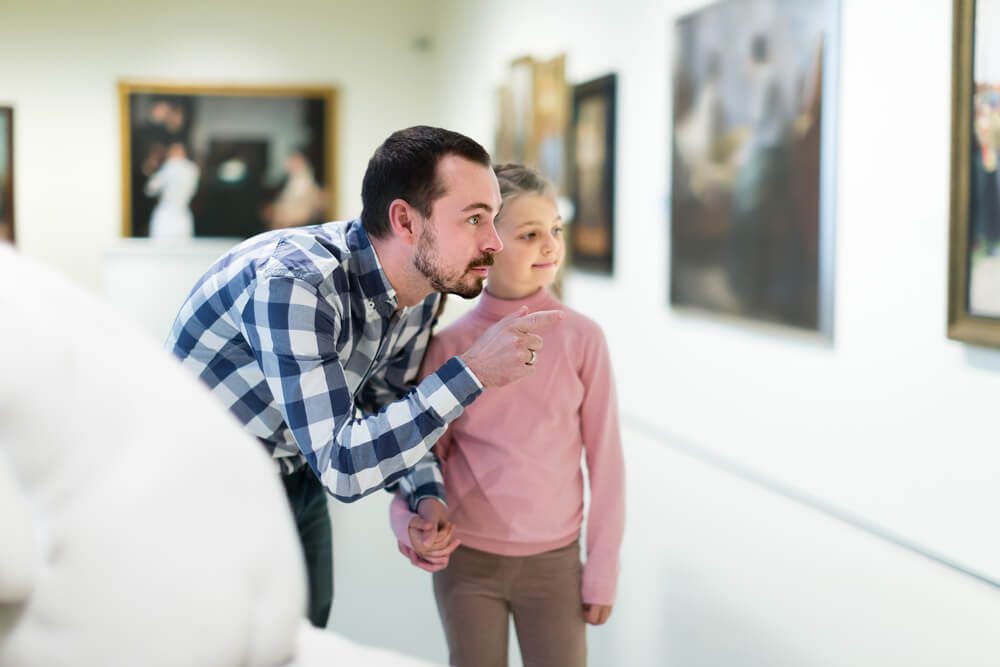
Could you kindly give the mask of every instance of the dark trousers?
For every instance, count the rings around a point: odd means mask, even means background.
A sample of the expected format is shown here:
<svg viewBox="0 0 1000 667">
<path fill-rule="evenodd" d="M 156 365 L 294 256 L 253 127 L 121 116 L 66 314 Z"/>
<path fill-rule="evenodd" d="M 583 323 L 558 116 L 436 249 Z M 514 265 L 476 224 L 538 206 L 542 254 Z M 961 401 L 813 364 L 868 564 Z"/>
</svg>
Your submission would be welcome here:
<svg viewBox="0 0 1000 667">
<path fill-rule="evenodd" d="M 301 469 L 290 475 L 282 477 L 304 554 L 308 580 L 308 618 L 314 626 L 321 628 L 326 626 L 333 599 L 333 565 L 332 532 L 325 489 L 307 464 Z"/>
</svg>

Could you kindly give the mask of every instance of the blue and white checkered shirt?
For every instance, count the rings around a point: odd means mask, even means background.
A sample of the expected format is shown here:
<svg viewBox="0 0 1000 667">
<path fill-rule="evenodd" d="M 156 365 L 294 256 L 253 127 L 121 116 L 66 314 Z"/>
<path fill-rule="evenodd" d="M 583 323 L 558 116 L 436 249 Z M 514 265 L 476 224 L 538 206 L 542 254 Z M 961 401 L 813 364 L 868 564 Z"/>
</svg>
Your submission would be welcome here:
<svg viewBox="0 0 1000 667">
<path fill-rule="evenodd" d="M 217 261 L 195 286 L 177 315 L 166 346 L 216 394 L 249 431 L 263 441 L 286 475 L 308 463 L 330 493 L 343 501 L 353 501 L 400 478 L 413 506 L 428 494 L 444 499 L 443 483 L 431 447 L 455 418 L 482 392 L 482 384 L 457 356 L 450 359 L 441 368 L 414 387 L 440 297 L 436 292 L 416 306 L 397 309 L 397 297 L 359 220 L 264 233 L 242 243 Z"/>
</svg>

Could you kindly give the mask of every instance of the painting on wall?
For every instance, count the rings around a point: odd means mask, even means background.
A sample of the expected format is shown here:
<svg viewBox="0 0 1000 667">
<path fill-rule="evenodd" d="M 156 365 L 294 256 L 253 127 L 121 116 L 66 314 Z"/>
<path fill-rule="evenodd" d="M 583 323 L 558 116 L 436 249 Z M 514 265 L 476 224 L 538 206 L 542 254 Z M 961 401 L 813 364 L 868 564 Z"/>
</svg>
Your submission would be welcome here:
<svg viewBox="0 0 1000 667">
<path fill-rule="evenodd" d="M 951 196 L 950 229 L 950 275 L 948 336 L 954 339 L 1000 347 L 1000 170 L 1000 52 L 993 46 L 992 33 L 1000 20 L 1000 0 L 954 0 Z"/>
<path fill-rule="evenodd" d="M 612 74 L 575 86 L 573 90 L 572 119 L 570 125 L 570 151 L 568 187 L 574 207 L 574 217 L 569 229 L 570 256 L 575 267 L 607 274 L 613 274 L 614 245 L 615 181 L 616 75 Z"/>
<path fill-rule="evenodd" d="M 832 335 L 832 274 L 836 79 L 839 6 L 837 0 L 727 0 L 680 18 L 675 24 L 671 142 L 670 267 L 670 303 Z"/>
<path fill-rule="evenodd" d="M 119 84 L 122 143 L 123 232 L 124 236 L 161 238 L 221 237 L 246 238 L 262 231 L 324 222 L 334 214 L 336 201 L 335 116 L 335 92 L 334 88 L 215 86 L 123 82 Z"/>
<path fill-rule="evenodd" d="M 565 77 L 565 55 L 560 55 L 548 60 L 540 60 L 527 56 L 517 59 L 512 63 L 506 79 L 497 90 L 498 116 L 493 159 L 498 163 L 516 162 L 535 167 L 553 181 L 561 193 L 566 192 L 566 135 L 569 116 L 569 91 Z"/>
<path fill-rule="evenodd" d="M 0 241 L 13 243 L 15 239 L 14 224 L 14 177 L 13 130 L 13 109 L 9 107 L 0 107 Z"/>
</svg>

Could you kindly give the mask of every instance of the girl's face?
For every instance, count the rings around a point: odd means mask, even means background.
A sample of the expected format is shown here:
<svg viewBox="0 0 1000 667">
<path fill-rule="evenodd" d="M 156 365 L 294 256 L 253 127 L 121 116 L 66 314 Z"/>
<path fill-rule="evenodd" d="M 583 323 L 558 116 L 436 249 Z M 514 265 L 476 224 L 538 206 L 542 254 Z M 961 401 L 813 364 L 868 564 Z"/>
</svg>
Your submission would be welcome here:
<svg viewBox="0 0 1000 667">
<path fill-rule="evenodd" d="M 564 255 L 563 224 L 554 199 L 548 195 L 524 194 L 505 201 L 497 227 L 498 233 L 503 243 L 503 250 L 494 256 L 495 262 L 489 273 L 488 289 L 495 297 L 513 299 L 530 295 L 553 282 Z"/>
</svg>

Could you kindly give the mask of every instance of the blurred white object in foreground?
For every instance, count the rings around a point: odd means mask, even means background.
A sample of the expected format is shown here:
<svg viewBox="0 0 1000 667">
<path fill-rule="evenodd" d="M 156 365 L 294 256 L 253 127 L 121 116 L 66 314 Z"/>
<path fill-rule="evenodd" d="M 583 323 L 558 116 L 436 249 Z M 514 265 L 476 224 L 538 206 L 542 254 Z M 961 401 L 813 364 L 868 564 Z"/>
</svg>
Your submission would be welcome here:
<svg viewBox="0 0 1000 667">
<path fill-rule="evenodd" d="M 304 618 L 305 577 L 299 545 L 280 482 L 266 455 L 200 382 L 131 325 L 93 297 L 0 242 L 0 588 L 0 667 L 121 666 L 167 667 L 262 666 L 418 666 L 426 663 L 357 645 L 331 632 L 313 629 Z"/>
</svg>

